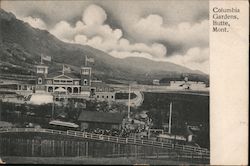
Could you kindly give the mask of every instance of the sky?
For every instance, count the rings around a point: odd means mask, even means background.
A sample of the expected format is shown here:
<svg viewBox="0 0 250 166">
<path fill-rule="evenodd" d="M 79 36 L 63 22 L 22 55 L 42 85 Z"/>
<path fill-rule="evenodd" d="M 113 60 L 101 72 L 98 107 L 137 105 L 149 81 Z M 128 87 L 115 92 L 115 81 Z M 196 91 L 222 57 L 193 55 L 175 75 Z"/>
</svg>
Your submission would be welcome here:
<svg viewBox="0 0 250 166">
<path fill-rule="evenodd" d="M 2 1 L 1 6 L 4 10 L 11 12 L 19 19 L 24 21 L 36 28 L 47 30 L 61 40 L 66 42 L 92 46 L 118 58 L 135 57 L 142 57 L 157 61 L 167 61 L 209 74 L 209 23 L 208 19 L 209 15 L 209 6 L 208 1 L 202 0 L 111 0 L 59 1 Z"/>
</svg>

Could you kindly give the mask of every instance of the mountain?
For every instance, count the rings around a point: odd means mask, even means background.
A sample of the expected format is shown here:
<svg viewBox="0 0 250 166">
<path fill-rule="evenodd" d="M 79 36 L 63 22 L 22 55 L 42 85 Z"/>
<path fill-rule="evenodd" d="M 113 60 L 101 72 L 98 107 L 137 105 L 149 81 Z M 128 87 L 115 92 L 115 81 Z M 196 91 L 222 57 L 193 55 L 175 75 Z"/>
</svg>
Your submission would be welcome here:
<svg viewBox="0 0 250 166">
<path fill-rule="evenodd" d="M 51 56 L 53 61 L 48 63 L 51 71 L 60 69 L 62 64 L 67 64 L 77 71 L 84 62 L 85 55 L 86 55 L 95 59 L 93 67 L 94 76 L 100 79 L 108 80 L 109 79 L 135 80 L 141 82 L 146 82 L 156 78 L 159 79 L 173 75 L 177 75 L 181 76 L 183 73 L 194 74 L 208 80 L 208 76 L 200 72 L 189 69 L 185 67 L 168 62 L 158 62 L 143 58 L 138 58 L 132 57 L 123 59 L 115 58 L 104 52 L 86 45 L 66 43 L 58 39 L 47 31 L 34 28 L 28 24 L 18 19 L 12 14 L 0 9 L 0 62 L 1 64 L 0 69 L 1 73 L 28 74 L 34 74 L 34 65 L 39 64 L 41 54 Z"/>
</svg>

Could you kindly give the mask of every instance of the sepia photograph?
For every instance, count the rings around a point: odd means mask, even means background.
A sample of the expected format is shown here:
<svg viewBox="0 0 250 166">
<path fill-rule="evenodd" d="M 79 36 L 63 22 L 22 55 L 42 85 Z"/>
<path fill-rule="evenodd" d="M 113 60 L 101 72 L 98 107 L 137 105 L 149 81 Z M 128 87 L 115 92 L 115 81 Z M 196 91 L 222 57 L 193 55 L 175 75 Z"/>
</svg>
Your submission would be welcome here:
<svg viewBox="0 0 250 166">
<path fill-rule="evenodd" d="M 190 1 L 158 0 L 112 0 L 58 1 L 54 0 L 36 1 L 16 1 L 0 0 L 0 164 L 33 164 L 130 165 L 138 164 L 155 165 L 181 165 L 210 164 L 210 72 L 209 23 L 209 1 L 194 0 Z"/>
</svg>

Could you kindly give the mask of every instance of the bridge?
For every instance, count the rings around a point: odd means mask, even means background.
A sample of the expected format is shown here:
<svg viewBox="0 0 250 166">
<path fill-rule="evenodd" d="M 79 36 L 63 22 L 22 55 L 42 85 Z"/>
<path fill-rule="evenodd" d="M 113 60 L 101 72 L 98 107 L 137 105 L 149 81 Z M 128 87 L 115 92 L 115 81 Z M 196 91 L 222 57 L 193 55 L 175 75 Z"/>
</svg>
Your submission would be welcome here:
<svg viewBox="0 0 250 166">
<path fill-rule="evenodd" d="M 48 129 L 40 128 L 0 128 L 0 136 L 1 134 L 10 133 L 34 133 L 51 134 L 57 136 L 65 136 L 73 138 L 75 138 L 83 140 L 89 140 L 101 142 L 106 142 L 118 144 L 130 145 L 134 145 L 143 147 L 147 147 L 156 148 L 169 151 L 168 152 L 168 153 L 162 153 L 162 155 L 167 155 L 171 152 L 175 152 L 185 158 L 196 158 L 200 159 L 209 160 L 210 154 L 210 153 L 208 149 L 194 146 L 187 145 L 175 144 L 167 142 L 163 142 L 159 141 L 149 140 L 134 138 L 126 138 L 113 136 L 84 132 L 68 130 L 66 131 Z"/>
<path fill-rule="evenodd" d="M 142 104 L 144 100 L 144 94 L 142 92 L 138 91 L 131 91 L 130 93 L 134 93 L 136 96 L 136 97 L 130 100 L 130 106 L 138 106 L 142 105 Z M 129 103 L 128 99 L 115 99 L 116 102 L 122 103 L 127 105 L 129 104 L 128 101 Z M 118 93 L 129 93 L 128 91 L 118 91 Z"/>
</svg>

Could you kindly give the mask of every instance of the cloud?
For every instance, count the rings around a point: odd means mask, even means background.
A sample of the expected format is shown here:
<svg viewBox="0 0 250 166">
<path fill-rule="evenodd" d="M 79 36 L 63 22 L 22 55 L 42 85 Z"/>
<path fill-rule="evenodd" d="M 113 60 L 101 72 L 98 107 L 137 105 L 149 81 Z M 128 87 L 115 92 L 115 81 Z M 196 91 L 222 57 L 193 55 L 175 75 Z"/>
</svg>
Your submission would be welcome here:
<svg viewBox="0 0 250 166">
<path fill-rule="evenodd" d="M 56 0 L 50 1 L 14 1 L 2 0 L 1 3 L 1 7 L 5 10 L 10 11 L 14 13 L 19 16 L 36 16 L 40 15 L 46 23 L 49 23 L 49 27 L 62 20 L 67 20 L 69 21 L 80 15 L 85 8 L 89 5 L 94 3 L 98 5 L 103 7 L 108 13 L 110 19 L 111 15 L 116 18 L 114 19 L 120 20 L 125 25 L 131 26 L 132 22 L 131 21 L 135 18 L 148 15 L 153 13 L 158 14 L 167 19 L 169 24 L 175 24 L 184 20 L 188 22 L 196 22 L 201 19 L 208 18 L 209 8 L 209 1 L 194 0 L 190 1 L 178 1 L 174 0 L 160 1 L 149 0 L 133 1 L 121 1 L 107 0 L 103 1 L 97 0 L 73 1 L 60 1 Z"/>
<path fill-rule="evenodd" d="M 41 18 L 34 18 L 29 16 L 22 19 L 34 27 L 42 29 L 47 29 L 54 35 L 64 42 L 76 43 L 84 45 L 88 45 L 108 53 L 113 56 L 118 58 L 135 57 L 142 57 L 157 61 L 164 61 L 171 62 L 193 69 L 201 70 L 206 73 L 209 73 L 209 60 L 208 37 L 208 20 L 204 20 L 195 23 L 185 22 L 180 22 L 174 25 L 168 25 L 163 17 L 158 14 L 150 14 L 145 17 L 138 16 L 132 20 L 138 20 L 127 29 L 133 37 L 138 40 L 132 42 L 130 37 L 124 36 L 124 29 L 112 28 L 111 25 L 107 24 L 108 15 L 102 7 L 92 4 L 85 9 L 81 17 L 73 24 L 63 19 L 50 28 Z M 183 54 L 176 54 L 176 50 L 174 55 L 167 55 L 167 44 L 163 45 L 159 41 L 180 46 L 180 50 L 184 48 Z"/>
<path fill-rule="evenodd" d="M 107 18 L 106 12 L 100 7 L 96 5 L 90 5 L 84 12 L 83 17 L 83 22 L 84 20 L 85 24 L 90 25 L 102 25 Z"/>
<path fill-rule="evenodd" d="M 191 69 L 198 70 L 202 71 L 206 73 L 209 73 L 209 48 L 206 48 L 202 49 L 198 47 L 193 47 L 195 48 L 190 48 L 186 53 L 185 55 L 175 55 L 167 58 L 166 60 L 170 62 L 184 66 L 185 66 Z"/>
<path fill-rule="evenodd" d="M 82 22 L 78 22 L 75 27 L 72 27 L 68 22 L 64 21 L 60 21 L 60 22 L 56 24 L 54 28 L 50 30 L 51 33 L 60 39 L 64 41 L 69 41 L 73 39 L 74 35 L 80 33 L 82 31 L 83 31 L 82 25 L 79 25 L 83 23 Z"/>
<path fill-rule="evenodd" d="M 138 57 L 145 58 L 153 60 L 154 58 L 148 53 L 142 52 L 138 52 L 122 51 L 118 51 L 114 50 L 110 52 L 109 53 L 109 54 L 115 57 L 120 58 L 136 57 Z"/>
<path fill-rule="evenodd" d="M 131 55 L 135 56 L 136 51 L 139 56 L 145 55 L 155 57 L 164 57 L 167 51 L 164 45 L 157 43 L 153 43 L 149 45 L 142 43 L 132 43 L 127 39 L 123 37 L 123 33 L 121 29 L 112 29 L 109 25 L 105 24 L 106 18 L 107 20 L 107 15 L 105 11 L 100 7 L 96 5 L 90 5 L 83 13 L 82 19 L 76 22 L 75 26 L 71 26 L 68 22 L 62 21 L 55 25 L 55 27 L 49 31 L 54 35 L 64 41 L 86 45 L 89 45 L 96 48 L 104 51 L 108 53 L 112 53 L 113 56 L 122 58 L 126 56 L 127 57 Z M 127 53 L 127 56 L 124 54 Z"/>
<path fill-rule="evenodd" d="M 42 19 L 38 18 L 33 18 L 35 17 L 27 16 L 29 17 L 19 18 L 20 19 L 24 21 L 24 22 L 29 23 L 32 27 L 44 30 L 48 29 L 47 28 L 47 27 L 45 23 Z"/>
<path fill-rule="evenodd" d="M 192 24 L 188 22 L 182 22 L 174 26 L 170 26 L 166 24 L 163 20 L 164 20 L 162 16 L 154 14 L 151 14 L 144 18 L 139 19 L 139 20 L 133 27 L 133 32 L 136 36 L 136 38 L 140 38 L 141 40 L 148 41 L 160 41 L 158 40 L 170 42 L 174 44 L 181 44 L 182 46 L 183 47 L 187 49 L 192 47 L 199 46 L 203 47 L 208 45 L 208 31 L 209 23 L 207 19 L 203 20 L 200 22 Z"/>
</svg>

